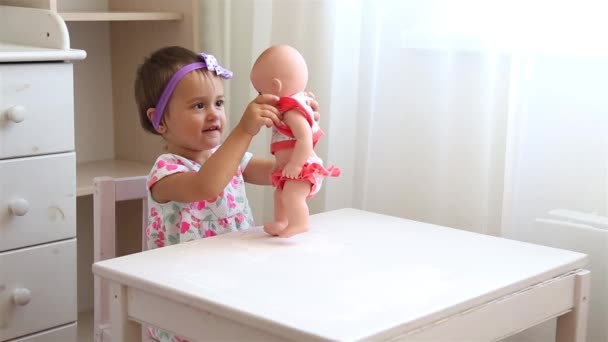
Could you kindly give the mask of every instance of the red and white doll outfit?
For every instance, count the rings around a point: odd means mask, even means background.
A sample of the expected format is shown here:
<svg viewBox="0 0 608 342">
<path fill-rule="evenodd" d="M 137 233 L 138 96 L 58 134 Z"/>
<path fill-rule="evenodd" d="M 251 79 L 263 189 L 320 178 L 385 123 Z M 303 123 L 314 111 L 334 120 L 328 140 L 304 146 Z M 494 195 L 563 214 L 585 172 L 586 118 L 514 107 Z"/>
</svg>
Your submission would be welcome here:
<svg viewBox="0 0 608 342">
<path fill-rule="evenodd" d="M 307 120 L 311 128 L 313 147 L 314 148 L 319 140 L 324 134 L 318 124 L 314 119 L 314 113 L 312 109 L 308 104 L 310 98 L 304 93 L 300 93 L 287 97 L 281 97 L 277 105 L 278 110 L 282 114 L 289 111 L 295 111 L 303 115 Z M 340 175 L 340 169 L 333 166 L 326 168 L 323 165 L 323 161 L 318 157 L 313 155 L 309 157 L 304 165 L 300 174 L 296 179 L 299 180 L 308 180 L 311 184 L 311 189 L 308 198 L 312 197 L 320 190 L 324 177 L 336 177 Z M 273 126 L 271 142 L 271 152 L 273 155 L 276 151 L 295 147 L 296 139 L 288 126 L 284 124 Z M 282 169 L 276 169 L 272 175 L 272 184 L 276 187 L 282 189 L 286 181 L 292 179 L 282 176 Z"/>
</svg>

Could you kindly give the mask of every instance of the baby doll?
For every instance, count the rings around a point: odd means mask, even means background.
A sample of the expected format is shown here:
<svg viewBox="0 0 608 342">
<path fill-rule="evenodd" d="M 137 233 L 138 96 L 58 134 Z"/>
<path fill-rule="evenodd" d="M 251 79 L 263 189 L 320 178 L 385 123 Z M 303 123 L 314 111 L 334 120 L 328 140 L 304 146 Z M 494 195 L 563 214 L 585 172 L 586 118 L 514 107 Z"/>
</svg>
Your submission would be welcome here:
<svg viewBox="0 0 608 342">
<path fill-rule="evenodd" d="M 267 233 L 275 236 L 288 237 L 307 231 L 309 227 L 309 211 L 306 200 L 314 196 L 320 189 L 324 178 L 329 176 L 338 177 L 341 171 L 334 167 L 325 168 L 322 161 L 315 153 L 313 149 L 323 134 L 314 117 L 313 111 L 309 105 L 310 98 L 304 93 L 308 80 L 308 69 L 303 56 L 293 47 L 286 45 L 276 45 L 265 50 L 254 63 L 250 77 L 254 88 L 261 94 L 272 94 L 280 97 L 277 107 L 282 116 L 282 124 L 274 126 L 271 143 L 271 153 L 275 155 L 276 169 L 272 175 L 272 182 L 275 187 L 274 202 L 274 222 L 265 224 L 264 229 Z"/>
</svg>

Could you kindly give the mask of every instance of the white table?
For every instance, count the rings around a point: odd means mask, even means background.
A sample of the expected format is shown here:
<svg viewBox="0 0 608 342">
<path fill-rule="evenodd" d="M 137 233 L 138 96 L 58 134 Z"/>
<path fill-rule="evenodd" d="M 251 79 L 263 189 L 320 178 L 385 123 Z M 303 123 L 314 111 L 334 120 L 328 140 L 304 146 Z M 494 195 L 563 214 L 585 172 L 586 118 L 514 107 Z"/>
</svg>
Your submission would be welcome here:
<svg viewBox="0 0 608 342">
<path fill-rule="evenodd" d="M 557 341 L 582 342 L 585 338 L 589 284 L 589 272 L 582 269 L 588 261 L 586 255 L 351 209 L 343 209 L 312 216 L 312 231 L 287 240 L 267 236 L 258 228 L 98 262 L 93 267 L 94 273 L 112 281 L 111 325 L 113 342 L 134 341 L 140 326 L 135 321 L 151 323 L 199 341 L 283 341 L 288 340 L 331 341 L 378 340 L 405 341 L 487 341 L 496 340 L 558 316 Z"/>
</svg>

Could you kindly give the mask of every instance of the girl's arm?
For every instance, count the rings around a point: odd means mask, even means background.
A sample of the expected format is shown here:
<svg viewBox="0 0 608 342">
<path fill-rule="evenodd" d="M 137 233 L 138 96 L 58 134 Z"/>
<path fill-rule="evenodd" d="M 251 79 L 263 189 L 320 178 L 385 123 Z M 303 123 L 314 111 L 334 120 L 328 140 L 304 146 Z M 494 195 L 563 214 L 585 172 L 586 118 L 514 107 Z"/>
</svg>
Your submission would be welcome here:
<svg viewBox="0 0 608 342">
<path fill-rule="evenodd" d="M 298 112 L 286 112 L 283 117 L 283 120 L 289 127 L 296 140 L 295 146 L 292 153 L 290 160 L 283 170 L 283 175 L 289 178 L 294 178 L 298 177 L 303 166 L 312 153 L 313 151 L 312 135 L 310 126 L 305 117 Z"/>
<path fill-rule="evenodd" d="M 151 188 L 152 197 L 159 203 L 171 201 L 184 202 L 193 202 L 212 199 L 222 192 L 235 173 L 243 157 L 251 142 L 253 136 L 257 134 L 262 126 L 270 127 L 275 123 L 280 123 L 278 112 L 274 106 L 278 100 L 277 96 L 269 95 L 261 95 L 249 104 L 240 122 L 217 151 L 211 155 L 207 161 L 203 164 L 198 172 L 184 172 L 172 174 L 161 179 Z"/>
<path fill-rule="evenodd" d="M 244 180 L 248 183 L 259 185 L 271 185 L 271 174 L 275 167 L 275 162 L 272 160 L 253 157 L 243 172 Z"/>
</svg>

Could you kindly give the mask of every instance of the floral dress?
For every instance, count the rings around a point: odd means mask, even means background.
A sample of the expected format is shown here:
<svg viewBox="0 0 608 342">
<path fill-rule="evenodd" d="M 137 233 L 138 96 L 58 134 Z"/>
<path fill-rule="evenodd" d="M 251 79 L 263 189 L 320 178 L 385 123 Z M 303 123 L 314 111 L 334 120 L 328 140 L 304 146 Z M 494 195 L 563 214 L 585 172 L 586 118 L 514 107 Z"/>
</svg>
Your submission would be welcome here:
<svg viewBox="0 0 608 342">
<path fill-rule="evenodd" d="M 148 204 L 149 212 L 146 230 L 147 249 L 152 249 L 245 229 L 255 226 L 251 210 L 247 200 L 242 172 L 246 167 L 251 158 L 251 154 L 246 152 L 235 174 L 223 191 L 213 199 L 188 203 L 170 201 L 166 203 L 159 203 L 153 200 L 149 190 L 162 178 L 180 172 L 196 172 L 202 166 L 196 162 L 175 154 L 164 154 L 158 157 L 148 177 L 147 185 L 148 189 Z M 162 342 L 185 342 L 186 340 L 173 335 L 164 330 L 153 327 L 147 327 L 151 337 Z"/>
</svg>

